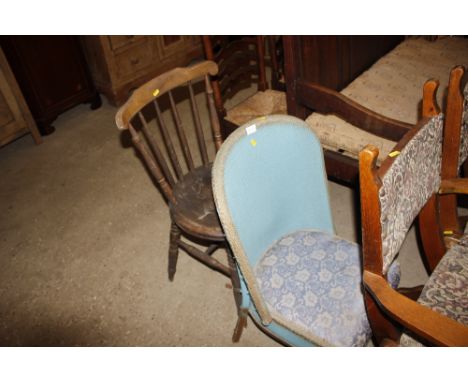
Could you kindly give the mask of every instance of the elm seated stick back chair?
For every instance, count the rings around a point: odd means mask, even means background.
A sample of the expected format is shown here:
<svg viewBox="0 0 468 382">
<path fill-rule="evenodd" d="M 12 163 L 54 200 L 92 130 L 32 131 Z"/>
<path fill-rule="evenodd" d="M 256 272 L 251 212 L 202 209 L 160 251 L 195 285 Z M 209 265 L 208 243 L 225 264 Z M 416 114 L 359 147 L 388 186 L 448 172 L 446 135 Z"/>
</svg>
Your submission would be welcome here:
<svg viewBox="0 0 468 382">
<path fill-rule="evenodd" d="M 237 263 L 241 281 L 242 297 L 240 325 L 245 325 L 248 313 L 259 327 L 283 343 L 300 346 L 319 345 L 363 346 L 368 343 L 371 333 L 365 310 L 362 289 L 361 253 L 358 245 L 336 236 L 332 220 L 322 148 L 316 136 L 304 121 L 290 116 L 275 115 L 256 119 L 239 128 L 228 137 L 217 154 L 213 167 L 213 193 L 219 217 Z M 392 267 L 391 278 L 394 285 L 398 283 L 398 267 Z"/>
<path fill-rule="evenodd" d="M 173 69 L 151 80 L 137 89 L 119 110 L 116 116 L 116 122 L 119 130 L 129 130 L 133 142 L 168 203 L 171 219 L 168 271 L 169 279 L 173 280 L 180 248 L 203 263 L 227 276 L 232 277 L 231 268 L 211 257 L 212 253 L 225 243 L 225 237 L 216 214 L 211 188 L 211 164 L 209 159 L 222 144 L 219 121 L 215 109 L 212 91 L 208 75 L 216 75 L 218 68 L 214 62 L 206 61 L 190 67 Z M 202 124 L 199 108 L 204 107 L 208 103 L 209 122 Z M 192 240 L 206 244 L 207 249 L 202 251 L 184 240 L 182 234 Z M 196 93 L 197 86 L 204 84 L 199 80 L 204 80 L 206 96 L 202 101 Z M 188 121 L 182 120 L 180 110 L 184 106 L 187 110 L 186 115 L 194 117 Z M 171 110 L 172 118 L 164 118 L 164 106 Z M 214 145 L 206 145 L 209 140 L 214 141 Z M 211 128 L 203 128 L 211 124 Z"/>
<path fill-rule="evenodd" d="M 265 42 L 263 36 L 203 36 L 203 42 L 206 58 L 215 61 L 219 67 L 219 74 L 211 77 L 217 111 L 223 127 L 223 133 L 225 137 L 238 127 L 252 119 L 269 114 L 287 114 L 286 101 L 286 96 L 284 91 L 269 89 L 266 77 L 265 60 Z M 239 91 L 257 83 L 257 92 L 246 98 L 239 100 L 242 95 L 238 95 Z M 277 78 L 280 65 L 275 59 L 272 77 Z M 233 106 L 226 106 L 231 102 Z"/>
<path fill-rule="evenodd" d="M 416 302 L 404 296 L 388 285 L 385 275 L 393 262 L 414 219 L 419 214 L 420 222 L 428 235 L 431 230 L 434 237 L 439 237 L 440 231 L 438 219 L 443 212 L 434 207 L 435 194 L 449 184 L 456 184 L 459 191 L 468 192 L 466 184 L 457 177 L 453 183 L 443 176 L 446 164 L 445 140 L 450 137 L 446 135 L 443 143 L 444 115 L 438 114 L 438 108 L 434 100 L 438 85 L 437 81 L 428 81 L 424 86 L 423 109 L 423 119 L 409 132 L 401 140 L 377 169 L 378 148 L 368 145 L 360 154 L 360 185 L 362 214 L 364 283 L 366 308 L 376 343 L 391 345 L 439 345 L 468 346 L 468 242 L 465 238 L 447 250 L 434 269 Z M 446 128 L 451 124 L 453 110 L 447 109 Z M 450 78 L 456 82 L 457 69 Z M 459 152 L 457 147 L 457 161 Z"/>
</svg>

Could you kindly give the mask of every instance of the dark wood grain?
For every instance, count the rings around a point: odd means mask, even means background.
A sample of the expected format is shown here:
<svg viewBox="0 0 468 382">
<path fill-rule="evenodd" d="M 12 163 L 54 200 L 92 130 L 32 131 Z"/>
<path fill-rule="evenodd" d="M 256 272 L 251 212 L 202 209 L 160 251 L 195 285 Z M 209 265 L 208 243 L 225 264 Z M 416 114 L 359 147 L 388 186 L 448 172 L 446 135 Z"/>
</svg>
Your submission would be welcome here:
<svg viewBox="0 0 468 382">
<path fill-rule="evenodd" d="M 53 133 L 54 129 L 51 123 L 63 112 L 81 103 L 90 102 L 93 110 L 101 105 L 100 97 L 95 88 L 77 36 L 1 36 L 0 42 L 32 114 L 42 135 Z"/>
</svg>

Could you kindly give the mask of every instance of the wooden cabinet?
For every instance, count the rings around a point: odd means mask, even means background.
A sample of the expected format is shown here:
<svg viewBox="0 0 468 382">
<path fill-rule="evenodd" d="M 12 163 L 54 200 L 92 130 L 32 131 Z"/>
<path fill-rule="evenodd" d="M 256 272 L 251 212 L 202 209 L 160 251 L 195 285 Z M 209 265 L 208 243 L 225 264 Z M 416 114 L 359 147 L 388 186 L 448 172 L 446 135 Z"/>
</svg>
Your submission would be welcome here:
<svg viewBox="0 0 468 382">
<path fill-rule="evenodd" d="M 0 147 L 19 137 L 30 132 L 34 140 L 37 144 L 42 142 L 38 130 L 26 103 L 5 57 L 2 50 L 0 48 Z"/>
<path fill-rule="evenodd" d="M 312 82 L 336 90 L 340 91 L 376 61 L 396 46 L 403 40 L 404 36 L 283 36 L 284 48 L 287 104 L 288 114 L 304 119 L 312 112 L 297 101 L 296 84 L 298 80 Z"/>
<path fill-rule="evenodd" d="M 88 71 L 87 66 L 78 37 L 74 36 L 35 36 L 1 36 L 0 42 L 14 74 L 42 135 L 49 134 L 55 130 L 50 124 L 62 113 L 72 107 L 85 102 L 91 102 L 93 110 L 101 105 L 99 95 L 95 89 Z"/>
<path fill-rule="evenodd" d="M 341 90 L 345 87 L 378 59 L 392 49 L 403 40 L 403 36 L 289 36 L 285 37 L 292 49 L 295 66 L 295 76 L 327 87 L 336 90 Z"/>
<path fill-rule="evenodd" d="M 188 65 L 192 60 L 203 57 L 203 53 L 200 36 L 83 36 L 82 41 L 85 53 L 94 82 L 99 92 L 103 93 L 112 104 L 119 106 L 127 100 L 131 91 L 150 79 L 166 71 L 175 67 Z"/>
</svg>

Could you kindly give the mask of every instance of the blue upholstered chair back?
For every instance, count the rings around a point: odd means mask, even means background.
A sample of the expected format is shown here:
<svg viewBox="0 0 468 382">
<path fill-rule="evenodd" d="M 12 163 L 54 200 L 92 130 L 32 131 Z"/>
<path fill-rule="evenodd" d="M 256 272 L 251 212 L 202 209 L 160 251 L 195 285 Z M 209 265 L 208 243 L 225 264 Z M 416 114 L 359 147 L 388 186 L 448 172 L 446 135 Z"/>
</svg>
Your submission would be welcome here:
<svg viewBox="0 0 468 382">
<path fill-rule="evenodd" d="M 277 115 L 257 119 L 239 128 L 225 141 L 217 155 L 213 168 L 213 189 L 216 206 L 228 240 L 232 248 L 257 309 L 262 305 L 261 297 L 254 292 L 256 288 L 252 270 L 262 254 L 277 240 L 287 234 L 300 229 L 319 230 L 334 234 L 322 149 L 319 140 L 303 121 L 294 117 Z"/>
</svg>

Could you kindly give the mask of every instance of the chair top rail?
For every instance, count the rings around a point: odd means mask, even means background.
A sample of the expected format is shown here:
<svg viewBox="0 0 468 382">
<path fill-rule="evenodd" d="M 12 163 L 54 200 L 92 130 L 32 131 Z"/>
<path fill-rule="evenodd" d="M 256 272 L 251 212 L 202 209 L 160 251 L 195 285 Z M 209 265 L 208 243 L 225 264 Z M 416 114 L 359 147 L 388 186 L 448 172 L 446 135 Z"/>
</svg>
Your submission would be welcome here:
<svg viewBox="0 0 468 382">
<path fill-rule="evenodd" d="M 176 68 L 165 73 L 149 81 L 136 90 L 127 101 L 119 110 L 116 115 L 116 123 L 120 131 L 128 129 L 128 124 L 139 111 L 147 104 L 156 98 L 174 88 L 187 83 L 192 80 L 207 75 L 216 75 L 218 71 L 218 65 L 211 61 L 204 61 L 187 68 Z"/>
</svg>

